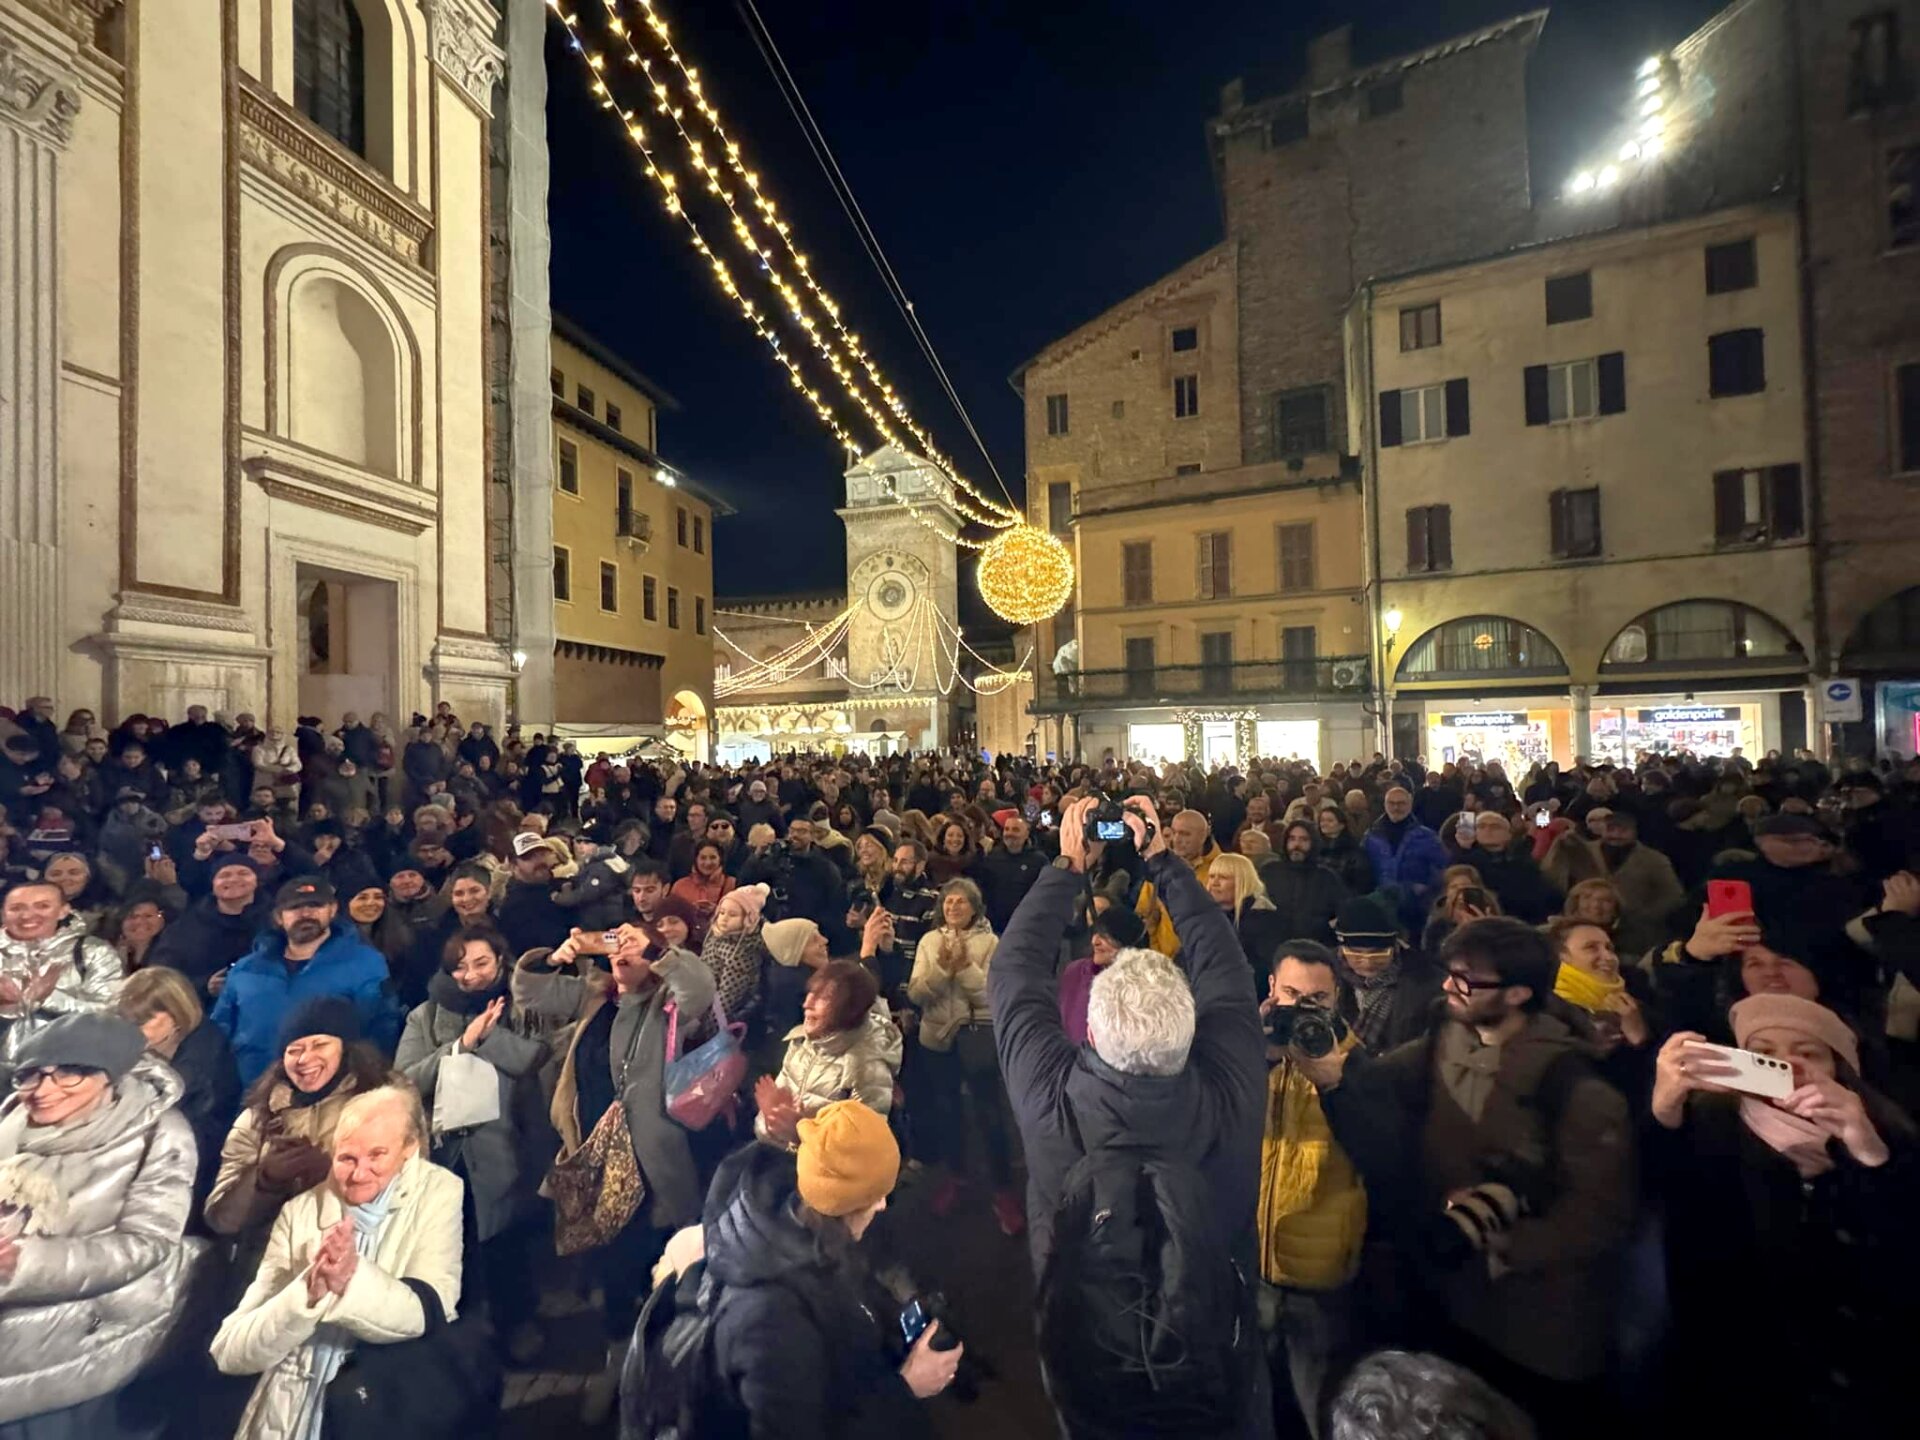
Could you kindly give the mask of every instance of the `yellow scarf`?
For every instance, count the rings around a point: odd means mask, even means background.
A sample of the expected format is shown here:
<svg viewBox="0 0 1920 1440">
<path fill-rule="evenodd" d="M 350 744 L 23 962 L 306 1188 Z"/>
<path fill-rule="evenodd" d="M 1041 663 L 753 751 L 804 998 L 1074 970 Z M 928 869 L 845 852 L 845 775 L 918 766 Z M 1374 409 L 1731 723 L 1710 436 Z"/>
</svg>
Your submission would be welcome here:
<svg viewBox="0 0 1920 1440">
<path fill-rule="evenodd" d="M 1619 978 L 1605 981 L 1566 963 L 1559 966 L 1555 987 L 1555 995 L 1590 1013 L 1595 1014 L 1610 1012 L 1612 998 L 1625 990 L 1625 981 Z"/>
</svg>

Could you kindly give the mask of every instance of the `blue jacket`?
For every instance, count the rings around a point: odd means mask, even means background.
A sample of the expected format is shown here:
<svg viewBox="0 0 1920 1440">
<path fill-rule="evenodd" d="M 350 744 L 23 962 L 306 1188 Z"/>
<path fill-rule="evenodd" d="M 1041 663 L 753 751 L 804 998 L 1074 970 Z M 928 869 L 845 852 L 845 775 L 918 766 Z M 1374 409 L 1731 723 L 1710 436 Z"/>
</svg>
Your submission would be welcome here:
<svg viewBox="0 0 1920 1440">
<path fill-rule="evenodd" d="M 398 1005 L 386 988 L 389 967 L 383 955 L 360 939 L 350 921 L 337 917 L 329 937 L 309 960 L 291 969 L 284 957 L 286 934 L 276 927 L 263 930 L 248 953 L 232 965 L 210 1019 L 229 1036 L 243 1087 L 252 1084 L 279 1056 L 278 1031 L 283 1018 L 299 1004 L 316 996 L 337 995 L 354 1001 L 366 1037 L 391 1056 L 397 1042 L 402 1017 Z"/>
<path fill-rule="evenodd" d="M 1399 920 L 1411 936 L 1419 935 L 1449 859 L 1445 847 L 1435 831 L 1410 818 L 1401 844 L 1395 849 L 1387 820 L 1376 821 L 1366 834 L 1363 846 L 1373 866 L 1376 886 L 1382 890 L 1392 887 L 1397 891 Z"/>
</svg>

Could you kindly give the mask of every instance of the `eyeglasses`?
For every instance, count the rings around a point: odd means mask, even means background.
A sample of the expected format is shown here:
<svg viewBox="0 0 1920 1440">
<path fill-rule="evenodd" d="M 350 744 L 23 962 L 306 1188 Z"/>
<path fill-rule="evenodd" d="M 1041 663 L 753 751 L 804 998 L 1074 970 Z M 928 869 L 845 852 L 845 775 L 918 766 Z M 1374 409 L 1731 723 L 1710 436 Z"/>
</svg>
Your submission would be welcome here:
<svg viewBox="0 0 1920 1440">
<path fill-rule="evenodd" d="M 1482 990 L 1492 990 L 1504 988 L 1510 983 L 1503 979 L 1481 980 L 1474 979 L 1469 972 L 1450 968 L 1446 974 L 1446 980 L 1469 994 Z"/>
<path fill-rule="evenodd" d="M 57 1089 L 70 1091 L 79 1087 L 89 1076 L 99 1072 L 87 1067 L 53 1066 L 16 1071 L 11 1078 L 12 1087 L 16 1092 L 27 1093 L 33 1091 L 45 1080 L 50 1079 Z"/>
</svg>

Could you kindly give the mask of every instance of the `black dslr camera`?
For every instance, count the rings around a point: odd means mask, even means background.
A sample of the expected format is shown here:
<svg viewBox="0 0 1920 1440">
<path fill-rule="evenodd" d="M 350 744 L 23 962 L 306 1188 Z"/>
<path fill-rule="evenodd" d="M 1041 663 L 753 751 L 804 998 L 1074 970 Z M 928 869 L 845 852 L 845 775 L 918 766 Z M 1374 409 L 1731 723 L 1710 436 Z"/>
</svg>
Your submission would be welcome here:
<svg viewBox="0 0 1920 1440">
<path fill-rule="evenodd" d="M 1123 818 L 1123 800 L 1107 798 L 1087 814 L 1085 836 L 1087 843 L 1122 844 L 1132 845 L 1133 837 Z M 1143 824 L 1145 839 L 1150 843 L 1156 831 L 1156 826 L 1152 818 L 1152 805 L 1148 803 L 1133 811 Z"/>
<path fill-rule="evenodd" d="M 1276 1005 L 1267 1012 L 1263 1025 L 1269 1043 L 1280 1048 L 1292 1048 L 1305 1057 L 1317 1059 L 1329 1055 L 1348 1032 L 1348 1027 L 1338 1014 L 1320 1007 L 1304 1005 L 1286 1006 Z"/>
</svg>

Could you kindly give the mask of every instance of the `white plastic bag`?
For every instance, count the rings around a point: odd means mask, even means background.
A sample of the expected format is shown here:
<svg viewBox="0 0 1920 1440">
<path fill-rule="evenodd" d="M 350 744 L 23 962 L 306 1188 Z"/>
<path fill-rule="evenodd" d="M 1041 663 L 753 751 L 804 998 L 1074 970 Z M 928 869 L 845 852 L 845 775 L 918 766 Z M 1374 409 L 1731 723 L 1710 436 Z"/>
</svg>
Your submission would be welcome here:
<svg viewBox="0 0 1920 1440">
<path fill-rule="evenodd" d="M 436 1135 L 443 1135 L 498 1120 L 501 1114 L 498 1076 L 493 1066 L 475 1055 L 462 1051 L 442 1057 L 435 1082 L 432 1129 Z"/>
</svg>

